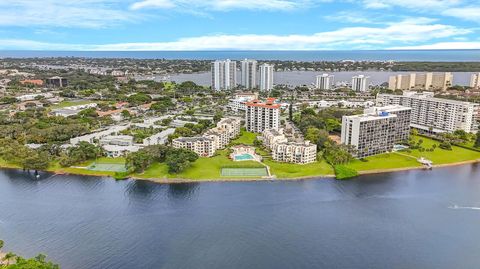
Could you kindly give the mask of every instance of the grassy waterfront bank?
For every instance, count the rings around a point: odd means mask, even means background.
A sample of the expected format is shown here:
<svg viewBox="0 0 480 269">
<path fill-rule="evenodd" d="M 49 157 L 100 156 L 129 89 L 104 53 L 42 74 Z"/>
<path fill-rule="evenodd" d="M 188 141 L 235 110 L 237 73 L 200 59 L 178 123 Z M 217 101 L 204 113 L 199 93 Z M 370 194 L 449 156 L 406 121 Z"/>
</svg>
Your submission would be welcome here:
<svg viewBox="0 0 480 269">
<path fill-rule="evenodd" d="M 251 161 L 236 162 L 228 158 L 229 153 L 228 149 L 218 151 L 216 156 L 209 158 L 201 157 L 183 172 L 176 174 L 169 173 L 166 163 L 154 163 L 142 173 L 134 173 L 129 176 L 136 179 L 147 179 L 159 182 L 187 182 L 210 181 L 270 180 L 275 179 L 282 180 L 327 177 L 333 177 L 335 173 L 334 168 L 322 158 L 317 162 L 305 165 L 275 162 L 271 159 L 267 153 L 258 148 L 257 152 L 264 157 L 262 163 Z M 466 148 L 452 146 L 452 150 L 445 150 L 438 147 L 439 142 L 429 138 L 421 137 L 414 137 L 415 141 L 422 139 L 423 148 L 432 148 L 434 144 L 438 146 L 432 151 L 416 149 L 399 152 L 387 153 L 356 160 L 344 165 L 345 170 L 355 171 L 362 174 L 389 172 L 424 168 L 417 160 L 422 157 L 432 161 L 434 167 L 458 165 L 480 161 L 480 152 Z M 63 167 L 57 162 L 51 163 L 47 171 L 62 174 L 74 174 L 96 176 L 104 176 L 115 177 L 115 171 L 101 171 L 88 169 L 94 164 L 106 164 L 125 165 L 125 158 L 97 158 L 99 159 L 84 162 L 71 167 Z M 272 177 L 245 176 L 230 178 L 221 174 L 222 168 L 261 168 L 268 167 Z M 242 130 L 242 135 L 237 139 L 232 144 L 245 144 L 252 145 L 255 138 L 254 134 Z M 4 160 L 0 160 L 0 167 L 22 169 L 17 165 Z"/>
<path fill-rule="evenodd" d="M 193 178 L 187 177 L 189 173 L 175 174 L 170 174 L 166 165 L 161 163 L 154 163 L 145 173 L 139 174 L 132 174 L 129 178 L 141 180 L 147 180 L 159 183 L 178 183 L 201 182 L 225 182 L 248 181 L 293 180 L 312 179 L 321 178 L 335 178 L 333 168 L 327 165 L 323 165 L 313 164 L 312 167 L 318 166 L 322 167 L 326 170 L 314 170 L 316 173 L 311 173 L 309 169 L 303 171 L 295 167 L 285 170 L 284 174 L 279 174 L 274 178 L 242 177 L 233 178 L 221 177 L 219 172 L 209 173 L 199 177 Z M 56 170 L 46 170 L 49 172 L 60 174 L 66 174 L 92 176 L 105 177 L 113 177 L 115 173 L 106 171 L 93 171 L 82 168 L 63 168 Z M 391 167 L 377 168 L 372 166 L 368 169 L 360 170 L 356 170 L 359 175 L 363 175 L 394 172 L 401 171 L 425 169 L 420 165 L 416 165 L 400 167 L 391 164 Z M 432 168 L 437 168 L 470 164 L 476 163 L 480 163 L 480 157 L 479 159 L 435 165 Z M 21 170 L 20 167 L 9 165 L 8 166 L 0 165 L 0 168 Z M 356 163 L 347 165 L 347 167 L 353 166 Z"/>
</svg>

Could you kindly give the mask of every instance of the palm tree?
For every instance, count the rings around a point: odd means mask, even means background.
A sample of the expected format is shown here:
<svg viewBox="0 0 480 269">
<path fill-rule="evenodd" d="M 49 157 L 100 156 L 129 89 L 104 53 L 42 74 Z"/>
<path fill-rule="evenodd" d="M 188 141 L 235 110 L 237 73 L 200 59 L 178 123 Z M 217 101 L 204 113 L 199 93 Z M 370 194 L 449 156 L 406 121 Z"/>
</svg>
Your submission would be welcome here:
<svg viewBox="0 0 480 269">
<path fill-rule="evenodd" d="M 16 257 L 16 254 L 12 253 L 13 252 L 9 252 L 6 254 L 5 255 L 2 260 L 7 263 L 6 264 L 7 266 L 11 263 L 9 262 Z"/>
</svg>

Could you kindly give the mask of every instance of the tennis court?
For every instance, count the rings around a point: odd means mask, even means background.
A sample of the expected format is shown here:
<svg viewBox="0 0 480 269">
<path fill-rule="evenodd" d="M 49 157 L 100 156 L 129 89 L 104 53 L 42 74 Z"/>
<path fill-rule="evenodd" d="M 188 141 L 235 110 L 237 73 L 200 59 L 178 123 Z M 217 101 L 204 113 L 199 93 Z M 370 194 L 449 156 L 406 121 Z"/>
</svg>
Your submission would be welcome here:
<svg viewBox="0 0 480 269">
<path fill-rule="evenodd" d="M 119 172 L 125 172 L 126 170 L 125 165 L 123 164 L 103 163 L 92 163 L 91 165 L 87 167 L 88 170 L 95 171 L 100 171 Z"/>
<path fill-rule="evenodd" d="M 256 177 L 269 176 L 265 167 L 261 167 L 263 168 L 222 168 L 221 172 L 221 176 L 226 177 Z"/>
</svg>

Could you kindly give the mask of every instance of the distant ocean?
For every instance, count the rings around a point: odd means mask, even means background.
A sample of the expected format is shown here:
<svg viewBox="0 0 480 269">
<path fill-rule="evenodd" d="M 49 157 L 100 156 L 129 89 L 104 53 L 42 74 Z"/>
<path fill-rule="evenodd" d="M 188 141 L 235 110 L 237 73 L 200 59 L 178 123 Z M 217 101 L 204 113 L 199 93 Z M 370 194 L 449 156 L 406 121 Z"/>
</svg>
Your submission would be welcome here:
<svg viewBox="0 0 480 269">
<path fill-rule="evenodd" d="M 339 51 L 29 51 L 16 50 L 12 51 L 0 51 L 0 58 L 5 58 L 9 57 L 16 58 L 41 57 L 78 57 L 101 58 L 123 58 L 146 59 L 187 59 L 198 60 L 231 59 L 240 60 L 238 59 L 250 58 L 260 60 L 282 60 L 305 61 L 329 61 L 352 60 L 359 61 L 363 60 L 376 61 L 422 61 L 445 62 L 464 62 L 471 61 L 480 62 L 480 50 L 383 50 Z"/>
</svg>

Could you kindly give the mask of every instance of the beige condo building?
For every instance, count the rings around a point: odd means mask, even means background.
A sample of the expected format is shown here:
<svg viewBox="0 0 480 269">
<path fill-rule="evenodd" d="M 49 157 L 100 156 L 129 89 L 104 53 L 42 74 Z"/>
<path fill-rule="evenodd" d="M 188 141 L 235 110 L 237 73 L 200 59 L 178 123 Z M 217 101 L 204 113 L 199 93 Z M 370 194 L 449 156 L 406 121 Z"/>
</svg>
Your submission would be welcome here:
<svg viewBox="0 0 480 269">
<path fill-rule="evenodd" d="M 477 74 L 472 74 L 471 76 L 470 87 L 478 89 L 480 88 L 480 73 L 475 73 Z"/>
<path fill-rule="evenodd" d="M 414 89 L 425 90 L 445 90 L 452 85 L 453 81 L 453 74 L 449 72 L 441 73 L 434 73 L 431 72 L 427 73 L 421 73 L 401 74 L 389 77 L 389 89 L 394 90 L 410 90 Z"/>
</svg>

